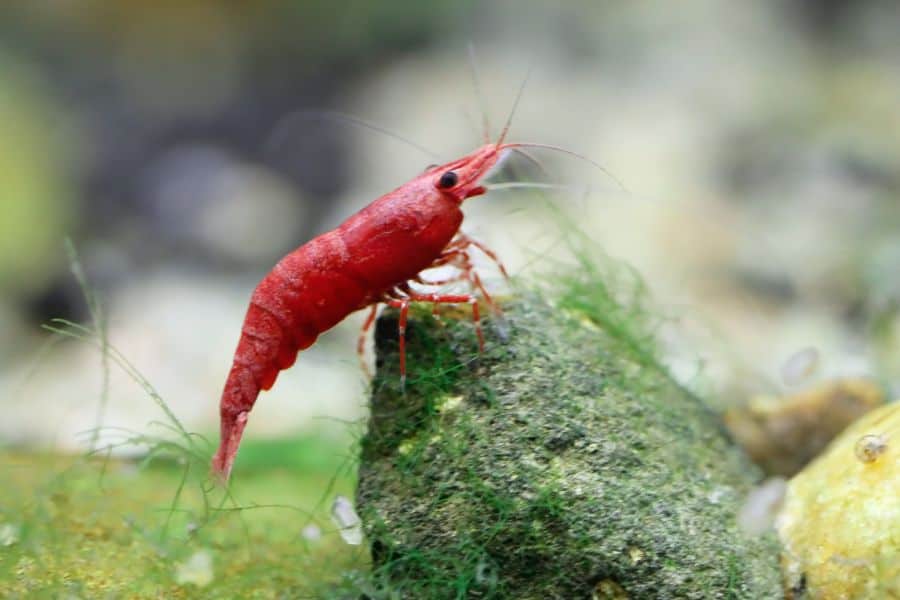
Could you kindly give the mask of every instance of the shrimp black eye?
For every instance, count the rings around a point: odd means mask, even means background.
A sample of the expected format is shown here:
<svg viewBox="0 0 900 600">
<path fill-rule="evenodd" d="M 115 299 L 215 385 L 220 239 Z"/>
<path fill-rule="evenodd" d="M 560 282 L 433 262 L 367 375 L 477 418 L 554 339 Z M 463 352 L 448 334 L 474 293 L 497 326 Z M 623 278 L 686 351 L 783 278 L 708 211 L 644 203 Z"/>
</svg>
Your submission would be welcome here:
<svg viewBox="0 0 900 600">
<path fill-rule="evenodd" d="M 458 183 L 458 175 L 453 171 L 446 171 L 441 177 L 438 182 L 437 187 L 444 189 L 451 188 Z"/>
</svg>

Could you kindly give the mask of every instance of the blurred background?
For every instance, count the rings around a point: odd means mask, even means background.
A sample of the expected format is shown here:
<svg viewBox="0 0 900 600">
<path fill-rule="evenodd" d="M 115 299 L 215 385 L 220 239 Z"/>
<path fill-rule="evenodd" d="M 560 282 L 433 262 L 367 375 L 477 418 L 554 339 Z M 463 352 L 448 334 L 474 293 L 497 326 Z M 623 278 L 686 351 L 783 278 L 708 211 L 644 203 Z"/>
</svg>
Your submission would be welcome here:
<svg viewBox="0 0 900 600">
<path fill-rule="evenodd" d="M 252 288 L 281 256 L 417 174 L 434 159 L 400 140 L 309 110 L 348 113 L 420 144 L 447 160 L 480 144 L 484 114 L 496 135 L 529 68 L 532 73 L 513 121 L 511 139 L 561 145 L 598 161 L 625 186 L 576 159 L 541 152 L 548 176 L 521 167 L 528 177 L 576 186 L 552 196 L 609 254 L 635 266 L 647 281 L 657 304 L 675 326 L 664 342 L 675 373 L 723 406 L 784 387 L 778 371 L 794 352 L 811 346 L 819 357 L 816 377 L 867 375 L 900 392 L 900 9 L 888 0 L 773 0 L 752 3 L 711 0 L 614 2 L 335 1 L 253 2 L 99 0 L 29 0 L 0 6 L 0 330 L 0 439 L 2 443 L 77 448 L 96 421 L 103 380 L 100 353 L 88 344 L 56 340 L 40 326 L 53 318 L 91 320 L 66 256 L 64 239 L 71 237 L 108 317 L 109 339 L 159 391 L 190 430 L 215 432 L 218 400 Z M 273 436 L 336 426 L 364 416 L 366 383 L 353 351 L 361 317 L 357 315 L 320 339 L 255 407 L 250 436 Z M 499 191 L 467 203 L 464 230 L 496 249 L 515 275 L 538 280 L 561 237 L 533 195 Z M 160 414 L 140 388 L 114 368 L 104 423 L 138 429 Z M 473 49 L 483 102 L 473 84 Z"/>
</svg>

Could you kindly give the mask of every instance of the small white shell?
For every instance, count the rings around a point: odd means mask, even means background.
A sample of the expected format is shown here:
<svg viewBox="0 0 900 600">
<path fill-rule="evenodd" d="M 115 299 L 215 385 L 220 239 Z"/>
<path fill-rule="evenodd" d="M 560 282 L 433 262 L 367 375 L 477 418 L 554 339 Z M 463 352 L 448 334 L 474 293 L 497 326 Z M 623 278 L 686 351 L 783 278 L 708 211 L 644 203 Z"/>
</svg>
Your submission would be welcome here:
<svg viewBox="0 0 900 600">
<path fill-rule="evenodd" d="M 865 463 L 873 463 L 888 449 L 887 440 L 884 435 L 872 434 L 867 434 L 858 439 L 854 446 L 854 454 L 859 461 Z"/>
</svg>

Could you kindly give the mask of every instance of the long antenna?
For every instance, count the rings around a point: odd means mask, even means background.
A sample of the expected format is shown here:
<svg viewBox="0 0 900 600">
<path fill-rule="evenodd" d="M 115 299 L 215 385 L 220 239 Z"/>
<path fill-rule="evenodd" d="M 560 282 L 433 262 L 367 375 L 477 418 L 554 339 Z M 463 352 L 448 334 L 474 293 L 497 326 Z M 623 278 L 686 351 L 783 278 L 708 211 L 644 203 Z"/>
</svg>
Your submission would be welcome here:
<svg viewBox="0 0 900 600">
<path fill-rule="evenodd" d="M 547 149 L 552 150 L 578 158 L 590 164 L 601 171 L 617 184 L 620 189 L 624 192 L 628 192 L 628 190 L 620 180 L 604 167 L 598 163 L 583 155 L 578 153 L 561 147 L 548 144 L 534 143 L 515 143 L 506 145 L 513 148 L 519 147 Z"/>
<path fill-rule="evenodd" d="M 529 65 L 527 72 L 519 88 L 507 120 L 496 144 L 498 148 L 503 144 L 511 125 L 512 120 L 529 79 L 533 69 L 534 62 L 532 61 Z"/>
<path fill-rule="evenodd" d="M 532 164 L 537 167 L 540 172 L 545 175 L 549 175 L 548 171 L 540 161 L 530 153 L 525 151 L 520 148 L 512 148 L 511 151 L 521 156 L 525 159 Z"/>
<path fill-rule="evenodd" d="M 491 138 L 491 133 L 486 101 L 481 84 L 481 79 L 479 74 L 477 57 L 475 51 L 474 43 L 469 41 L 468 48 L 468 55 L 473 84 L 482 117 L 483 140 L 485 144 L 489 143 Z"/>
<path fill-rule="evenodd" d="M 579 191 L 587 188 L 587 186 L 581 186 L 569 184 L 538 182 L 502 182 L 504 183 L 488 184 L 486 186 L 489 191 L 496 191 L 522 189 L 553 189 L 560 190 Z"/>
<path fill-rule="evenodd" d="M 289 134 L 290 126 L 296 121 L 312 119 L 329 119 L 349 123 L 377 132 L 404 143 L 439 162 L 443 162 L 443 158 L 438 154 L 407 138 L 380 126 L 355 116 L 335 111 L 311 109 L 306 109 L 293 112 L 285 117 L 276 125 L 275 130 L 269 140 L 270 146 L 279 146 Z"/>
</svg>

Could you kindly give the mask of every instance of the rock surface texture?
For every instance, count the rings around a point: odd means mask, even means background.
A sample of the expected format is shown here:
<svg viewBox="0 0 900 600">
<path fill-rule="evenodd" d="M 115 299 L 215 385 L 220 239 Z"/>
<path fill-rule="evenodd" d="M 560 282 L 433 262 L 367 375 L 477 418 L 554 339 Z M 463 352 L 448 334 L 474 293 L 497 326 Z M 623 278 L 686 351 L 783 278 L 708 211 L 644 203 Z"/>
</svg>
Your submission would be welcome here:
<svg viewBox="0 0 900 600">
<path fill-rule="evenodd" d="M 734 514 L 759 474 L 725 436 L 718 420 L 694 397 L 682 390 L 658 367 L 645 340 L 634 339 L 625 328 L 563 304 L 553 307 L 539 296 L 526 294 L 504 306 L 505 318 L 486 323 L 487 352 L 479 356 L 471 325 L 459 315 L 446 315 L 439 321 L 423 311 L 411 315 L 408 333 L 409 381 L 404 395 L 399 389 L 396 313 L 388 311 L 378 320 L 376 335 L 378 374 L 374 382 L 370 425 L 362 446 L 357 504 L 372 551 L 374 575 L 371 598 L 616 598 L 779 598 L 782 592 L 775 536 L 747 537 L 737 527 Z"/>
</svg>

